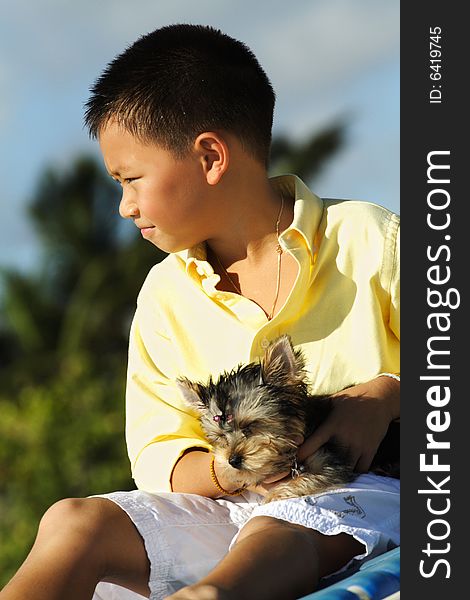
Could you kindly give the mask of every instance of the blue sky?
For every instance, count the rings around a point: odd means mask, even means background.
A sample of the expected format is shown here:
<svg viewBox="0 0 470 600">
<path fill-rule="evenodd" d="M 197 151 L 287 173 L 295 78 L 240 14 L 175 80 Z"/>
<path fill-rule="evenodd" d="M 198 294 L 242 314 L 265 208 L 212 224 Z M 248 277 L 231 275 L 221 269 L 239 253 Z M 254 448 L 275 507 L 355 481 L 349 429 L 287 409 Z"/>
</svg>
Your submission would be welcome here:
<svg viewBox="0 0 470 600">
<path fill-rule="evenodd" d="M 96 143 L 89 141 L 82 125 L 83 105 L 87 98 L 89 87 L 108 61 L 142 34 L 169 23 L 186 22 L 210 24 L 243 41 L 253 50 L 269 75 L 277 93 L 274 133 L 288 133 L 299 140 L 344 115 L 350 115 L 350 124 L 346 144 L 315 182 L 314 191 L 321 196 L 362 199 L 379 203 L 399 213 L 399 0 L 305 0 L 287 1 L 219 0 L 87 0 L 0 0 L 0 147 L 3 174 L 0 197 L 0 266 L 12 266 L 25 270 L 33 268 L 39 254 L 39 248 L 24 209 L 33 193 L 38 176 L 45 166 L 66 165 L 79 153 L 88 152 L 98 155 Z"/>
</svg>

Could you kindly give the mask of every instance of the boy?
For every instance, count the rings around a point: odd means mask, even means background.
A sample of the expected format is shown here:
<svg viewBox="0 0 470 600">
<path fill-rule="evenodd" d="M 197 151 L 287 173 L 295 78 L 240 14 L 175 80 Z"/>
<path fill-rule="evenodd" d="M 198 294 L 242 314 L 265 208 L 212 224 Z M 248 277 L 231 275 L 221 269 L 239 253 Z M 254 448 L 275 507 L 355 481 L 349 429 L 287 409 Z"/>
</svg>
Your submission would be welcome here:
<svg viewBox="0 0 470 600">
<path fill-rule="evenodd" d="M 0 595 L 1 600 L 34 597 L 39 600 L 91 598 L 98 582 L 111 582 L 97 586 L 96 598 L 121 597 L 115 584 L 152 598 L 250 600 L 299 598 L 315 588 L 320 578 L 343 568 L 356 557 L 372 556 L 398 543 L 398 481 L 363 473 L 350 485 L 330 493 L 260 505 L 259 500 L 285 473 L 239 495 L 227 472 L 212 460 L 211 449 L 194 414 L 184 401 L 175 382 L 180 375 L 200 381 L 261 357 L 270 340 L 285 332 L 304 353 L 314 392 L 333 394 L 335 410 L 323 426 L 298 448 L 300 462 L 333 436 L 348 447 L 357 472 L 365 473 L 391 421 L 399 417 L 398 344 L 398 218 L 379 206 L 357 202 L 321 201 L 294 175 L 268 180 L 267 171 L 275 95 L 266 75 L 247 46 L 209 27 L 175 24 L 142 37 L 110 64 L 93 88 L 85 116 L 89 131 L 98 138 L 108 172 L 122 184 L 121 217 L 132 219 L 145 239 L 171 254 L 151 271 L 140 293 L 130 336 L 126 432 L 129 456 L 138 490 L 58 502 L 43 517 L 34 547 L 19 572 Z"/>
</svg>

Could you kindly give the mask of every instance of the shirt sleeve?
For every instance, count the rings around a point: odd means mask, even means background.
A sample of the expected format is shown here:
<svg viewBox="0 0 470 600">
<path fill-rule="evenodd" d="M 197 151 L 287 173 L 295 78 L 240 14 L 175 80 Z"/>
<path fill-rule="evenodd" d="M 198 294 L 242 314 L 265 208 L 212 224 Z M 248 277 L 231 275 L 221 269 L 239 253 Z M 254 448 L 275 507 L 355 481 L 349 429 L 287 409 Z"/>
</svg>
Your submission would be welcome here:
<svg viewBox="0 0 470 600">
<path fill-rule="evenodd" d="M 392 235 L 391 271 L 390 282 L 390 328 L 398 339 L 400 339 L 400 231 L 399 222 L 393 220 L 394 225 L 394 235 Z"/>
<path fill-rule="evenodd" d="M 143 299 L 138 304 L 131 328 L 129 344 L 129 354 L 126 396 L 126 440 L 133 478 L 138 488 L 150 492 L 171 491 L 171 473 L 177 461 L 187 449 L 194 447 L 210 450 L 211 446 L 204 437 L 198 418 L 186 405 L 175 384 L 175 378 L 179 375 L 177 362 L 171 342 L 161 330 L 157 310 L 151 303 Z"/>
<path fill-rule="evenodd" d="M 398 341 L 400 340 L 400 219 L 396 214 L 390 213 L 390 217 L 386 233 L 383 263 L 381 276 L 382 284 L 389 298 L 389 308 L 388 325 L 391 331 Z M 396 374 L 400 374 L 398 370 Z"/>
</svg>

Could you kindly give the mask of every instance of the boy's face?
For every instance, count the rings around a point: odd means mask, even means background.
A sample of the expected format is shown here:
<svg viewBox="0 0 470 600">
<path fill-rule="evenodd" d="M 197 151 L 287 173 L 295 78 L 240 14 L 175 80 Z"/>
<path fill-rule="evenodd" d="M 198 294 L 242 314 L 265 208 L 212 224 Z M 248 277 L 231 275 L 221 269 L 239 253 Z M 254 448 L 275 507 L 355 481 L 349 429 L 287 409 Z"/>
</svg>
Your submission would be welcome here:
<svg viewBox="0 0 470 600">
<path fill-rule="evenodd" d="M 178 159 L 170 152 L 154 144 L 147 144 L 140 141 L 112 120 L 100 133 L 99 141 L 107 171 L 122 185 L 122 196 L 119 208 L 120 215 L 124 218 L 132 218 L 144 238 L 166 252 L 174 252 L 186 249 L 211 237 L 208 228 L 214 216 L 207 195 L 207 186 L 197 154 L 190 154 L 182 159 Z"/>
</svg>

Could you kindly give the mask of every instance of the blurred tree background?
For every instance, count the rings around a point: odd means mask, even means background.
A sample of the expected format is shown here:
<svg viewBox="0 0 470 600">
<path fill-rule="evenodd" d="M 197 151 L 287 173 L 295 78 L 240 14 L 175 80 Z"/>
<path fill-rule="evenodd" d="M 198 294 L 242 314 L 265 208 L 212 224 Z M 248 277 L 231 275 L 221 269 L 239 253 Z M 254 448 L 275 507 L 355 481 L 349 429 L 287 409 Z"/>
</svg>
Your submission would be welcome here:
<svg viewBox="0 0 470 600">
<path fill-rule="evenodd" d="M 89 157 L 80 157 L 66 172 L 48 168 L 41 177 L 30 205 L 30 216 L 42 241 L 43 252 L 34 273 L 25 274 L 11 270 L 1 270 L 0 368 L 0 586 L 4 585 L 22 562 L 32 544 L 40 517 L 49 506 L 60 498 L 87 495 L 120 489 L 133 489 L 124 438 L 124 398 L 128 332 L 138 292 L 151 266 L 164 258 L 165 254 L 136 234 L 132 237 L 123 233 L 117 213 L 119 191 L 95 160 Z M 270 174 L 295 173 L 310 184 L 325 163 L 343 143 L 346 124 L 339 122 L 321 132 L 313 134 L 301 144 L 280 135 L 273 140 Z"/>
</svg>

